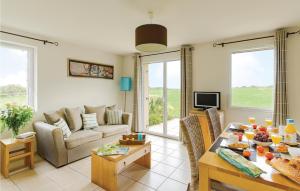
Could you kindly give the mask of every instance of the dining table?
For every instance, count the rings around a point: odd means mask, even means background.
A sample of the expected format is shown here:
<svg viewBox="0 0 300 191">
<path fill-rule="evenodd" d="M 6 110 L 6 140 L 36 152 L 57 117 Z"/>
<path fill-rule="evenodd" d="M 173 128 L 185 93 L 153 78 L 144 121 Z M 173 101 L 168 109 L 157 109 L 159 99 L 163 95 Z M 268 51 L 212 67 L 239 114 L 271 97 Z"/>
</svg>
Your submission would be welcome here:
<svg viewBox="0 0 300 191">
<path fill-rule="evenodd" d="M 265 171 L 260 176 L 256 178 L 248 176 L 217 155 L 216 150 L 220 148 L 223 140 L 228 138 L 228 135 L 231 131 L 233 123 L 230 123 L 224 130 L 211 146 L 203 155 L 198 161 L 199 169 L 199 191 L 211 191 L 211 180 L 218 181 L 227 185 L 229 185 L 242 190 L 249 191 L 300 191 L 300 186 L 298 183 L 294 182 L 273 168 L 269 163 L 269 162 L 264 155 L 257 152 L 256 151 L 252 162 L 258 167 Z M 265 150 L 268 151 L 270 147 L 266 147 Z"/>
</svg>

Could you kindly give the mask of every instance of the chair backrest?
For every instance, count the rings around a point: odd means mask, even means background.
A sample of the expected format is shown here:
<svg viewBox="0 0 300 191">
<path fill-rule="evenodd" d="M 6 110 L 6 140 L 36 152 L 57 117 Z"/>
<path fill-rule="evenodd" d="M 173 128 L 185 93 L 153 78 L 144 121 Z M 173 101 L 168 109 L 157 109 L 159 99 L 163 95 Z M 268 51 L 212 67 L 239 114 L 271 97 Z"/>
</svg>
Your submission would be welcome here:
<svg viewBox="0 0 300 191">
<path fill-rule="evenodd" d="M 196 115 L 192 115 L 184 118 L 180 120 L 180 124 L 182 131 L 187 147 L 191 168 L 192 177 L 198 177 L 199 175 L 198 161 L 205 151 L 205 148 L 203 136 L 198 117 Z"/>
<path fill-rule="evenodd" d="M 221 133 L 222 132 L 220 119 L 218 111 L 216 108 L 209 108 L 211 109 L 207 109 L 205 112 L 208 118 L 208 122 L 210 134 L 212 142 L 213 142 L 218 138 Z"/>
</svg>

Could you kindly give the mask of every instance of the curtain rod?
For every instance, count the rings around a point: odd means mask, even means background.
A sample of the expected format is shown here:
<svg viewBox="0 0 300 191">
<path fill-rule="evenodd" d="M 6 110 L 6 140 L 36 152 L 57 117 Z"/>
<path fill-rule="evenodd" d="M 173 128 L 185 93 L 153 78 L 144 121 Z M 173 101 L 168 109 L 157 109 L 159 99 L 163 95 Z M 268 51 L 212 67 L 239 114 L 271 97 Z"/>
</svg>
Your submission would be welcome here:
<svg viewBox="0 0 300 191">
<path fill-rule="evenodd" d="M 271 36 L 266 36 L 254 38 L 245 39 L 241 40 L 226 42 L 219 43 L 215 43 L 214 42 L 213 47 L 220 46 L 224 47 L 226 44 L 230 44 L 242 42 L 251 41 L 256 40 L 269 38 L 273 38 L 276 36 L 272 35 L 269 35 Z M 300 34 L 300 30 L 293 32 L 288 32 L 287 34 L 287 38 L 289 35 L 298 34 L 296 33 Z"/>
<path fill-rule="evenodd" d="M 54 44 L 56 46 L 60 45 L 59 44 L 58 42 L 54 42 L 46 40 L 35 38 L 23 35 L 18 34 L 5 31 L 3 31 L 1 30 L 0 32 L 3 33 L 11 35 L 20 37 L 29 39 L 39 41 L 44 43 L 44 45 L 49 44 Z"/>
<path fill-rule="evenodd" d="M 182 50 L 173 50 L 175 51 L 171 51 L 159 53 L 150 54 L 138 56 L 140 57 L 144 57 L 157 55 L 171 53 L 175 52 L 179 52 Z"/>
</svg>

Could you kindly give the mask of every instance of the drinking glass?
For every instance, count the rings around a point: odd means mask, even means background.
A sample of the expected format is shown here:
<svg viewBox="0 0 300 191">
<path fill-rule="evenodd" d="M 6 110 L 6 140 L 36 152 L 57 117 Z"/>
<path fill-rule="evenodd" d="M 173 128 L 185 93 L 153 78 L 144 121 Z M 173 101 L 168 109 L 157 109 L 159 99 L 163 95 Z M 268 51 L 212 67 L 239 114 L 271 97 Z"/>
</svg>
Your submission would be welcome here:
<svg viewBox="0 0 300 191">
<path fill-rule="evenodd" d="M 248 141 L 249 148 L 250 150 L 250 140 L 253 140 L 255 135 L 254 132 L 250 131 L 246 131 L 245 134 L 246 137 Z"/>
<path fill-rule="evenodd" d="M 248 121 L 250 124 L 251 125 L 255 124 L 256 122 L 256 121 L 255 117 L 250 117 L 249 116 Z"/>
<path fill-rule="evenodd" d="M 275 146 L 275 150 L 277 150 L 277 144 L 279 144 L 282 140 L 282 136 L 281 136 L 277 134 L 272 134 L 271 136 L 272 142 L 273 142 Z"/>
</svg>

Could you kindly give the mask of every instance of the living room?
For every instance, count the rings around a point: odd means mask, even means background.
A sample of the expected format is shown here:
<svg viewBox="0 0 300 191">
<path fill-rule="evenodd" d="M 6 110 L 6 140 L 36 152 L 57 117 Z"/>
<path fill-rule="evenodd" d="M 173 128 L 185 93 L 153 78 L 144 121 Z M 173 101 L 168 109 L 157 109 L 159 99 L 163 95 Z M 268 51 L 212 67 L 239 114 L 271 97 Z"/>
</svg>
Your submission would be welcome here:
<svg viewBox="0 0 300 191">
<path fill-rule="evenodd" d="M 0 69 L 1 180 L 0 190 L 181 190 L 255 190 L 254 188 L 266 190 L 300 190 L 299 172 L 293 162 L 299 160 L 300 101 L 297 96 L 300 92 L 298 77 L 300 56 L 300 2 L 293 0 L 275 3 L 271 0 L 244 2 L 233 0 L 224 2 L 188 1 L 131 0 L 105 1 L 30 1 L 1 0 Z M 223 156 L 235 154 L 243 159 L 240 166 Z M 228 143 L 245 148 L 231 149 Z"/>
</svg>

